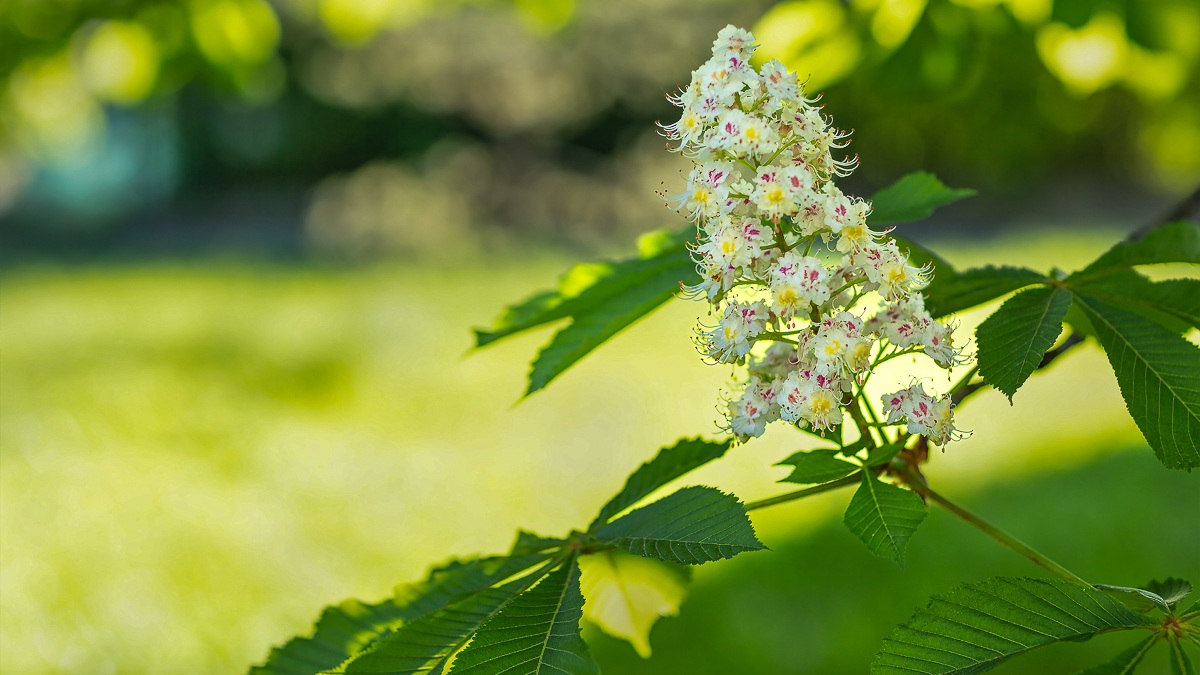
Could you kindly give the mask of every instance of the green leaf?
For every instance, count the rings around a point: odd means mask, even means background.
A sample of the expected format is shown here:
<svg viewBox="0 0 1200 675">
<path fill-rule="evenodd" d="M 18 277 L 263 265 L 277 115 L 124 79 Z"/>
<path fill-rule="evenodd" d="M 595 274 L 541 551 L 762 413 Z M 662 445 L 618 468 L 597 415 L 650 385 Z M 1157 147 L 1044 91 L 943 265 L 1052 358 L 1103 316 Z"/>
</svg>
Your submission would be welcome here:
<svg viewBox="0 0 1200 675">
<path fill-rule="evenodd" d="M 1169 468 L 1192 469 L 1200 464 L 1200 348 L 1179 336 L 1130 312 L 1078 293 L 1074 297 L 1086 314 L 1113 368 L 1129 412 L 1162 463 Z"/>
<path fill-rule="evenodd" d="M 521 302 L 507 308 L 489 329 L 475 329 L 476 346 L 481 347 L 532 328 L 592 310 L 617 295 L 659 274 L 665 266 L 673 266 L 688 255 L 685 246 L 687 235 L 695 230 L 689 227 L 682 233 L 659 231 L 645 234 L 639 240 L 640 256 L 624 260 L 582 264 L 573 267 L 560 279 L 557 290 L 539 292 Z"/>
<path fill-rule="evenodd" d="M 491 587 L 472 593 L 456 596 L 454 602 L 437 611 L 423 616 L 402 626 L 377 640 L 364 650 L 331 672 L 340 674 L 363 673 L 382 675 L 438 674 L 443 673 L 452 657 L 475 633 L 487 620 L 494 616 L 512 600 L 544 577 L 554 563 L 550 563 L 526 576 L 496 587 Z"/>
<path fill-rule="evenodd" d="M 1171 635 L 1168 639 L 1168 644 L 1170 648 L 1170 658 L 1169 662 L 1171 667 L 1172 675 L 1197 675 L 1188 655 L 1183 651 L 1183 643 L 1178 637 Z"/>
<path fill-rule="evenodd" d="M 1136 241 L 1122 241 L 1085 268 L 1069 276 L 1066 282 L 1071 283 L 1095 277 L 1111 270 L 1147 264 L 1174 263 L 1200 263 L 1200 224 L 1186 221 L 1178 221 L 1155 228 Z"/>
<path fill-rule="evenodd" d="M 642 270 L 636 275 L 637 283 L 627 284 L 619 291 L 574 312 L 572 323 L 557 333 L 549 344 L 541 350 L 533 362 L 529 377 L 528 395 L 542 388 L 605 341 L 663 304 L 679 290 L 681 283 L 697 283 L 699 279 L 689 254 L 685 251 L 663 257 L 652 269 Z"/>
<path fill-rule="evenodd" d="M 1155 592 L 1140 588 L 1116 586 L 1103 584 L 1094 584 L 1095 588 L 1113 594 L 1119 594 L 1123 602 L 1133 610 L 1144 614 L 1152 608 L 1157 607 L 1165 614 L 1169 614 L 1170 610 L 1165 600 Z"/>
<path fill-rule="evenodd" d="M 589 527 L 589 531 L 593 531 L 614 516 L 640 501 L 668 483 L 699 467 L 723 456 L 730 446 L 730 438 L 720 442 L 706 441 L 700 438 L 680 439 L 675 445 L 661 449 L 653 459 L 643 464 L 630 475 L 621 491 L 603 506 L 596 518 Z"/>
<path fill-rule="evenodd" d="M 897 244 L 906 254 L 911 264 L 920 267 L 930 265 L 935 275 L 935 284 L 939 276 L 951 277 L 957 274 L 952 265 L 942 257 L 930 250 L 912 241 L 902 237 L 892 236 Z"/>
<path fill-rule="evenodd" d="M 1007 659 L 1035 648 L 1063 640 L 1085 640 L 1101 631 L 1138 628 L 1155 625 L 1152 621 L 1135 613 L 1102 592 L 1061 580 L 997 577 L 979 583 L 965 584 L 943 595 L 935 595 L 927 607 L 918 611 L 886 639 L 871 668 L 872 675 L 965 675 L 985 672 Z"/>
<path fill-rule="evenodd" d="M 579 627 L 584 601 L 580 588 L 580 573 L 576 558 L 572 557 L 533 588 L 517 597 L 481 627 L 471 642 L 455 659 L 453 670 L 454 675 L 539 675 L 553 673 L 568 675 L 599 675 L 600 671 L 581 636 Z"/>
<path fill-rule="evenodd" d="M 1193 588 L 1192 584 L 1188 581 L 1179 578 L 1169 577 L 1162 581 L 1152 580 L 1146 584 L 1145 589 L 1158 595 L 1163 598 L 1164 602 L 1169 606 L 1173 607 L 1186 598 L 1192 592 Z"/>
<path fill-rule="evenodd" d="M 595 535 L 597 542 L 611 544 L 637 555 L 691 565 L 732 557 L 742 552 L 765 549 L 757 539 L 744 507 L 734 496 L 725 494 L 714 488 L 695 486 L 684 488 L 669 496 L 633 511 L 601 528 Z"/>
<path fill-rule="evenodd" d="M 893 560 L 902 568 L 904 563 L 904 554 L 908 541 L 926 515 L 925 505 L 920 496 L 910 490 L 882 482 L 869 471 L 863 471 L 861 485 L 852 498 L 845 513 L 844 522 L 848 529 L 865 543 L 870 551 L 876 555 Z"/>
<path fill-rule="evenodd" d="M 1152 635 L 1115 656 L 1114 658 L 1107 662 L 1080 672 L 1076 675 L 1131 675 L 1144 656 L 1160 639 L 1158 635 Z"/>
<path fill-rule="evenodd" d="M 1022 291 L 1008 300 L 994 313 L 978 326 L 976 331 L 977 357 L 980 373 L 984 380 L 1007 395 L 1011 403 L 1013 394 L 1037 368 L 1046 352 L 1061 333 L 1063 319 L 1071 303 L 1071 293 L 1063 288 L 1042 287 Z"/>
<path fill-rule="evenodd" d="M 451 563 L 432 571 L 427 581 L 399 586 L 393 598 L 374 604 L 364 604 L 356 600 L 349 600 L 324 610 L 311 636 L 294 638 L 281 647 L 273 648 L 265 664 L 251 668 L 251 675 L 308 675 L 335 667 L 380 637 L 389 633 L 400 625 L 441 609 L 457 596 L 478 591 L 547 559 L 543 554 L 513 558 L 493 557 Z"/>
<path fill-rule="evenodd" d="M 868 218 L 868 224 L 875 226 L 894 223 L 920 220 L 929 216 L 936 208 L 976 194 L 975 190 L 947 188 L 938 178 L 926 172 L 918 171 L 904 176 L 895 183 L 871 196 L 872 210 Z"/>
<path fill-rule="evenodd" d="M 926 309 L 936 318 L 983 304 L 1006 294 L 1031 285 L 1049 281 L 1045 275 L 1025 268 L 989 266 L 946 275 L 935 271 L 935 278 L 924 291 Z"/>
<path fill-rule="evenodd" d="M 837 458 L 840 449 L 819 449 L 815 450 L 798 452 L 781 461 L 776 465 L 789 465 L 795 467 L 791 474 L 780 481 L 802 484 L 814 484 L 827 482 L 846 476 L 861 468 L 857 465 Z"/>
<path fill-rule="evenodd" d="M 518 530 L 517 536 L 509 556 L 523 556 L 541 553 L 550 549 L 559 547 L 566 543 L 567 540 L 556 538 L 548 538 L 522 530 Z"/>
<path fill-rule="evenodd" d="M 1158 282 L 1153 282 L 1134 270 L 1118 270 L 1093 280 L 1071 285 L 1071 289 L 1097 299 L 1123 307 L 1161 324 L 1174 332 L 1182 334 L 1191 328 L 1200 328 L 1200 279 L 1176 279 Z"/>
<path fill-rule="evenodd" d="M 863 464 L 868 467 L 874 467 L 891 462 L 904 448 L 903 443 L 893 443 L 882 446 L 872 449 Z"/>
</svg>

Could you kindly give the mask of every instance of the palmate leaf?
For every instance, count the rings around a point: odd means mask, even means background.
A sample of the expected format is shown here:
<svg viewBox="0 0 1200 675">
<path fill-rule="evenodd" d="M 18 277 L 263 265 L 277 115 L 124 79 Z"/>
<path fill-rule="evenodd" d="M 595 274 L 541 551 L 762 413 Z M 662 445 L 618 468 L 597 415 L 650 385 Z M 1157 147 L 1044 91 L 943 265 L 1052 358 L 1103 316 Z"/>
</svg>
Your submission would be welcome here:
<svg viewBox="0 0 1200 675">
<path fill-rule="evenodd" d="M 920 496 L 910 490 L 882 482 L 869 471 L 863 471 L 860 486 L 852 498 L 845 513 L 844 522 L 847 528 L 867 545 L 868 549 L 876 555 L 895 561 L 901 568 L 904 564 L 904 554 L 908 541 L 926 515 L 925 505 Z"/>
<path fill-rule="evenodd" d="M 1200 263 L 1200 224 L 1186 221 L 1179 221 L 1166 224 L 1148 232 L 1138 240 L 1120 242 L 1085 268 L 1069 276 L 1066 281 L 1071 284 L 1098 277 L 1108 272 L 1138 265 L 1170 263 Z"/>
<path fill-rule="evenodd" d="M 736 498 L 709 487 L 693 486 L 678 491 L 669 496 L 633 511 L 605 525 L 594 535 L 598 542 L 616 546 L 634 554 L 689 565 L 730 558 L 739 553 L 765 548 L 757 539 L 744 507 Z"/>
<path fill-rule="evenodd" d="M 699 467 L 723 456 L 731 444 L 730 438 L 716 443 L 695 438 L 691 439 L 681 439 L 673 446 L 661 449 L 655 458 L 643 464 L 629 476 L 622 490 L 602 507 L 596 518 L 588 528 L 591 532 L 614 516 L 640 501 L 668 483 Z"/>
<path fill-rule="evenodd" d="M 909 621 L 898 627 L 884 643 L 871 666 L 871 675 L 965 675 L 986 672 L 1008 658 L 1045 645 L 1064 640 L 1084 640 L 1100 632 L 1154 626 L 1154 622 L 1134 612 L 1102 592 L 1061 580 L 997 577 L 978 583 L 962 585 L 946 594 L 934 596 L 926 608 L 917 611 Z"/>
<path fill-rule="evenodd" d="M 1169 662 L 1171 667 L 1172 675 L 1197 675 L 1189 656 L 1184 652 L 1183 645 L 1183 640 L 1172 635 L 1168 639 L 1168 643 L 1170 650 Z"/>
<path fill-rule="evenodd" d="M 1147 638 L 1118 654 L 1109 661 L 1080 672 L 1076 675 L 1132 675 L 1136 668 L 1150 648 L 1154 646 L 1160 639 L 1156 634 Z"/>
<path fill-rule="evenodd" d="M 1009 293 L 1031 285 L 1049 281 L 1045 275 L 1025 268 L 986 266 L 988 267 L 970 269 L 960 273 L 943 274 L 938 270 L 932 282 L 923 292 L 926 297 L 925 307 L 933 317 L 937 318 L 983 304 Z"/>
<path fill-rule="evenodd" d="M 530 574 L 502 585 L 459 596 L 444 608 L 407 623 L 379 639 L 337 668 L 328 672 L 341 674 L 368 673 L 379 675 L 407 675 L 424 674 L 437 675 L 444 672 L 451 658 L 475 633 L 486 621 L 494 616 L 519 594 L 527 590 L 545 576 L 555 563 L 551 562 Z"/>
<path fill-rule="evenodd" d="M 872 210 L 867 223 L 873 226 L 920 220 L 929 216 L 936 208 L 976 194 L 975 190 L 948 188 L 935 176 L 926 172 L 918 171 L 905 176 L 890 186 L 881 190 L 871 197 Z"/>
<path fill-rule="evenodd" d="M 1176 279 L 1154 282 L 1134 270 L 1124 269 L 1111 272 L 1091 281 L 1072 284 L 1071 289 L 1094 298 L 1128 309 L 1160 324 L 1177 333 L 1183 333 L 1192 328 L 1200 328 L 1200 279 Z"/>
<path fill-rule="evenodd" d="M 1086 314 L 1113 368 L 1129 412 L 1162 463 L 1169 468 L 1189 469 L 1200 466 L 1200 348 L 1166 329 L 1135 314 L 1079 293 L 1073 297 Z"/>
<path fill-rule="evenodd" d="M 1065 289 L 1053 287 L 1040 287 L 1022 291 L 1009 299 L 994 313 L 977 327 L 976 336 L 978 347 L 977 358 L 980 373 L 984 380 L 1007 395 L 1011 403 L 1013 394 L 1037 368 L 1046 352 L 1053 344 L 1061 332 L 1063 319 L 1071 303 L 1071 293 Z"/>
<path fill-rule="evenodd" d="M 556 673 L 567 675 L 599 675 L 600 671 L 581 636 L 579 627 L 584 601 L 580 588 L 580 571 L 574 556 L 529 591 L 522 593 L 482 625 L 471 642 L 455 659 L 453 670 L 454 675 L 538 675 Z"/>
<path fill-rule="evenodd" d="M 779 481 L 803 484 L 811 484 L 822 483 L 847 476 L 860 468 L 859 465 L 837 458 L 840 449 L 819 449 L 798 452 L 777 463 L 777 465 L 789 465 L 794 467 L 794 472 Z"/>
<path fill-rule="evenodd" d="M 514 557 L 492 557 L 454 563 L 433 570 L 425 582 L 399 586 L 393 598 L 371 605 L 349 600 L 337 606 L 327 608 L 318 621 L 311 636 L 294 638 L 281 647 L 273 648 L 265 664 L 251 668 L 250 675 L 311 675 L 337 666 L 382 636 L 391 632 L 402 624 L 445 608 L 454 598 L 479 591 L 548 559 L 547 555 L 527 555 Z"/>
</svg>

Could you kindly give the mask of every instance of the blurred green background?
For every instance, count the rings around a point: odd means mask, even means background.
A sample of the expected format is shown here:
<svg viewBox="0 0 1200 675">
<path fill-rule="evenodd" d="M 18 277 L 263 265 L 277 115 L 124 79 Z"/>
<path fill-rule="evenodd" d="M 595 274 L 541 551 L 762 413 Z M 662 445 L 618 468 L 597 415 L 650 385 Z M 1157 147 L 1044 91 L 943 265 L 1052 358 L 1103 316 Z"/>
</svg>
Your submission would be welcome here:
<svg viewBox="0 0 1200 675">
<path fill-rule="evenodd" d="M 307 631 L 323 606 L 352 596 L 374 601 L 448 556 L 504 550 L 517 526 L 556 536 L 585 522 L 633 468 L 679 436 L 716 433 L 714 401 L 729 372 L 702 366 L 686 338 L 702 306 L 673 302 L 517 407 L 527 364 L 547 330 L 470 355 L 470 326 L 486 324 L 503 305 L 549 283 L 574 260 L 630 250 L 636 233 L 680 221 L 653 192 L 679 182 L 680 158 L 665 152 L 652 124 L 673 114 L 662 93 L 684 83 L 726 22 L 754 28 L 766 55 L 807 74 L 864 163 L 845 188 L 864 195 L 919 167 L 982 193 L 904 231 L 961 265 L 1079 266 L 1167 209 L 1200 182 L 1200 4 L 1192 0 L 803 0 L 783 3 L 663 0 L 438 2 L 414 0 L 0 0 L 0 670 L 6 673 L 240 673 L 289 636 Z M 933 457 L 928 472 L 947 492 L 1092 580 L 1129 585 L 1172 574 L 1200 581 L 1199 477 L 1159 468 L 1128 416 L 1102 352 L 1085 344 L 1007 400 L 986 391 L 959 412 L 972 437 Z M 755 527 L 772 550 L 701 568 L 682 616 L 655 627 L 651 661 L 589 628 L 600 665 L 615 673 L 862 673 L 883 636 L 931 594 L 963 581 L 1038 570 L 937 510 L 914 538 L 904 571 L 872 558 L 838 521 L 848 493 L 812 501 L 755 513 Z M 810 441 L 776 430 L 689 478 L 754 499 L 784 491 L 773 463 Z M 1072 672 L 1122 648 L 1117 638 L 1052 648 L 1006 672 Z M 964 315 L 961 341 L 990 310 Z"/>
</svg>

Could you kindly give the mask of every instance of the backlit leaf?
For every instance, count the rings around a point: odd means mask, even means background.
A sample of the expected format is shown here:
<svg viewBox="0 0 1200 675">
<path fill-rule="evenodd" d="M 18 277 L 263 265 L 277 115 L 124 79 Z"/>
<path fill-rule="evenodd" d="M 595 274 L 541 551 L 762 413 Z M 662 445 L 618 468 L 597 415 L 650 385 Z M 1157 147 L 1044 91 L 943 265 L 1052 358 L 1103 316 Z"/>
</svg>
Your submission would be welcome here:
<svg viewBox="0 0 1200 675">
<path fill-rule="evenodd" d="M 970 269 L 956 274 L 938 274 L 923 292 L 926 297 L 926 309 L 936 318 L 983 304 L 1009 293 L 1031 285 L 1046 282 L 1047 276 L 1026 268 L 986 266 L 988 267 Z"/>
<path fill-rule="evenodd" d="M 595 554 L 581 556 L 579 560 L 582 592 L 586 600 L 584 616 L 609 634 L 629 641 L 641 657 L 648 658 L 651 654 L 649 635 L 652 627 L 659 617 L 677 615 L 690 581 L 690 569 L 676 564 L 626 553 L 620 550 L 607 550 Z"/>
<path fill-rule="evenodd" d="M 813 484 L 822 483 L 844 477 L 859 469 L 859 465 L 837 458 L 840 449 L 820 449 L 816 450 L 797 452 L 777 464 L 794 466 L 794 471 L 780 481 L 802 484 Z"/>
<path fill-rule="evenodd" d="M 976 194 L 975 190 L 947 188 L 936 176 L 926 172 L 918 171 L 906 175 L 890 186 L 879 191 L 871 197 L 872 210 L 868 218 L 868 224 L 874 226 L 903 222 L 920 220 L 929 216 L 936 208 Z"/>
<path fill-rule="evenodd" d="M 1093 278 L 1111 271 L 1138 265 L 1168 263 L 1200 263 L 1200 224 L 1187 221 L 1178 221 L 1160 226 L 1134 241 L 1121 241 L 1091 264 L 1067 278 L 1067 283 L 1074 283 Z"/>
</svg>

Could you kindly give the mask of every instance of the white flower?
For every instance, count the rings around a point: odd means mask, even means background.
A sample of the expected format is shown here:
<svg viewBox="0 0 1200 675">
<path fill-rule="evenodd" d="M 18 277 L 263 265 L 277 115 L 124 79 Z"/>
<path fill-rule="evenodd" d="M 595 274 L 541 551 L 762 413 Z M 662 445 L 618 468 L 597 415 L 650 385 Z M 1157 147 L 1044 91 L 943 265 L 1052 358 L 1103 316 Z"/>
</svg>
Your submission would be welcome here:
<svg viewBox="0 0 1200 675">
<path fill-rule="evenodd" d="M 751 339 L 764 331 L 768 314 L 767 309 L 761 301 L 750 304 L 732 302 L 727 305 L 724 315 L 716 328 L 707 334 L 707 339 L 700 345 L 708 357 L 719 363 L 736 362 L 748 354 L 751 347 Z"/>
<path fill-rule="evenodd" d="M 717 124 L 706 136 L 707 143 L 713 149 L 727 152 L 740 159 L 751 159 L 757 157 L 769 157 L 778 146 L 778 137 L 776 132 L 766 120 L 756 115 L 738 110 L 730 110 L 720 116 Z"/>
<path fill-rule="evenodd" d="M 802 98 L 801 90 L 796 73 L 787 70 L 785 66 L 777 60 L 773 59 L 764 64 L 760 70 L 761 79 L 767 93 L 773 98 L 777 100 L 780 105 L 797 104 Z"/>
<path fill-rule="evenodd" d="M 748 62 L 757 46 L 754 42 L 755 38 L 750 32 L 727 24 L 719 33 L 713 44 L 712 51 L 714 59 L 722 60 L 733 59 L 743 62 Z"/>
<path fill-rule="evenodd" d="M 949 394 L 936 399 L 925 392 L 922 383 L 917 383 L 908 388 L 883 397 L 883 407 L 888 416 L 888 424 L 906 420 L 909 433 L 925 435 L 932 443 L 943 445 L 951 440 L 957 440 L 965 435 L 953 426 L 953 400 Z"/>
<path fill-rule="evenodd" d="M 728 185 L 732 170 L 732 164 L 727 162 L 709 162 L 695 166 L 689 176 L 687 189 L 674 200 L 690 219 L 695 220 L 716 217 L 721 211 L 730 189 Z"/>
</svg>

